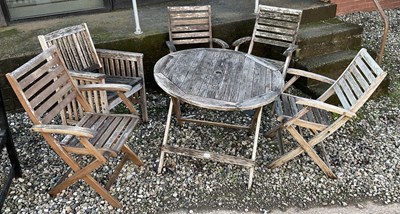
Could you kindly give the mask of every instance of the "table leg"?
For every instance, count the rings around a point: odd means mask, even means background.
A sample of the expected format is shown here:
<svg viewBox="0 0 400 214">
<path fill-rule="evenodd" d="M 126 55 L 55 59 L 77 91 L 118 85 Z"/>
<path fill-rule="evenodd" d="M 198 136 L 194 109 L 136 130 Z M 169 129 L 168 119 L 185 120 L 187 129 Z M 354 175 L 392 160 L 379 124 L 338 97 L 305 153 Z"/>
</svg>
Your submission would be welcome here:
<svg viewBox="0 0 400 214">
<path fill-rule="evenodd" d="M 251 121 L 251 122 L 248 133 L 250 134 L 254 131 L 256 124 L 258 116 L 261 112 L 261 108 L 260 108 L 256 109 L 256 110 Z"/>
<path fill-rule="evenodd" d="M 252 154 L 252 158 L 251 159 L 254 163 L 254 164 L 250 169 L 248 187 L 248 189 L 250 189 L 253 181 L 254 172 L 255 168 L 256 152 L 257 152 L 258 140 L 260 130 L 262 111 L 262 107 L 261 107 L 256 111 L 258 112 L 256 125 L 254 139 Z"/>
<path fill-rule="evenodd" d="M 176 98 L 172 97 L 171 100 L 172 98 L 174 112 L 175 112 L 178 123 L 180 127 L 182 127 L 181 112 L 180 105 L 180 101 Z"/>
<path fill-rule="evenodd" d="M 168 112 L 166 125 L 165 129 L 164 136 L 162 144 L 161 151 L 160 159 L 158 169 L 158 174 L 161 174 L 163 166 L 164 158 L 165 154 L 164 150 L 164 146 L 167 145 L 169 131 L 171 123 L 172 115 L 173 105 L 173 99 L 171 99 Z"/>
</svg>

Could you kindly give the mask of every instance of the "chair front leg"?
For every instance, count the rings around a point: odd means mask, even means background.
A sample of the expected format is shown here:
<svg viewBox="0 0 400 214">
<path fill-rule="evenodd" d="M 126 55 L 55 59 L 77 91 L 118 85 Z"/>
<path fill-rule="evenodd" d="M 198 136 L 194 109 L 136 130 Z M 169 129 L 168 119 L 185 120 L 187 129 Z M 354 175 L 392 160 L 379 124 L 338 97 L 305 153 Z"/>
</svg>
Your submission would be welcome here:
<svg viewBox="0 0 400 214">
<path fill-rule="evenodd" d="M 313 160 L 323 171 L 328 177 L 333 178 L 337 178 L 335 174 L 333 172 L 326 164 L 316 153 L 315 151 L 299 133 L 292 125 L 288 125 L 290 126 L 287 126 L 287 129 L 299 144 L 300 145 L 302 150 L 306 152 Z M 290 155 L 290 153 L 289 153 L 275 161 L 269 165 L 269 168 L 275 168 L 279 166 L 296 157 L 295 155 Z"/>
<path fill-rule="evenodd" d="M 93 171 L 103 164 L 102 162 L 98 160 L 95 160 L 85 167 L 78 170 L 70 177 L 69 177 L 65 180 L 59 184 L 53 187 L 49 192 L 49 194 L 53 196 L 57 194 L 68 187 L 76 182 L 80 179 L 87 176 Z"/>
</svg>

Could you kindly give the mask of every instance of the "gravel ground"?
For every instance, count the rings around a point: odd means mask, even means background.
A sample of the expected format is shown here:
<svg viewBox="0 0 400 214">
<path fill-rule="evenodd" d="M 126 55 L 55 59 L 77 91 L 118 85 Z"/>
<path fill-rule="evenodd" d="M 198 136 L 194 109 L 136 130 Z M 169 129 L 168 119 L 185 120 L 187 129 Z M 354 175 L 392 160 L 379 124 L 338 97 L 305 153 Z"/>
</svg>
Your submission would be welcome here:
<svg viewBox="0 0 400 214">
<path fill-rule="evenodd" d="M 201 161 L 181 156 L 168 156 L 164 173 L 159 176 L 155 171 L 157 166 L 167 113 L 168 99 L 162 92 L 150 91 L 148 97 L 150 123 L 140 125 L 129 144 L 144 160 L 145 166 L 139 169 L 131 163 L 125 166 L 119 178 L 111 190 L 111 194 L 118 197 L 123 204 L 123 209 L 114 209 L 83 182 L 79 182 L 52 199 L 47 192 L 67 167 L 40 137 L 29 130 L 31 125 L 25 114 L 9 114 L 9 119 L 24 174 L 23 178 L 17 179 L 11 188 L 3 209 L 5 213 L 160 213 L 183 209 L 195 212 L 206 210 L 231 209 L 239 211 L 267 212 L 272 209 L 287 209 L 291 207 L 305 208 L 332 205 L 346 206 L 350 203 L 360 207 L 365 200 L 385 204 L 400 202 L 400 124 L 400 75 L 399 70 L 400 10 L 387 10 L 391 28 L 386 49 L 383 68 L 388 72 L 391 79 L 389 94 L 370 101 L 362 108 L 357 118 L 349 122 L 326 141 L 327 152 L 330 158 L 333 169 L 339 178 L 335 180 L 328 179 L 314 163 L 306 155 L 302 155 L 277 169 L 268 170 L 266 165 L 280 155 L 275 142 L 261 137 L 259 143 L 258 154 L 254 182 L 251 191 L 247 191 L 248 170 L 241 167 L 207 161 Z M 235 131 L 212 127 L 186 125 L 180 130 L 174 121 L 170 143 L 195 148 L 249 157 L 251 153 L 252 137 L 248 137 L 245 131 Z M 378 51 L 382 28 L 379 15 L 375 12 L 350 14 L 340 18 L 346 21 L 363 25 L 365 30 L 363 36 L 364 46 Z M 249 121 L 246 115 L 238 113 L 234 115 L 215 112 L 206 112 L 185 106 L 184 113 L 202 115 L 208 118 L 216 118 L 241 123 Z M 109 172 L 116 164 L 117 159 L 93 174 L 98 180 L 105 180 Z M 263 128 L 267 129 L 272 127 L 268 108 L 264 112 Z M 2 169 L 7 171 L 6 164 L 2 163 Z"/>
</svg>

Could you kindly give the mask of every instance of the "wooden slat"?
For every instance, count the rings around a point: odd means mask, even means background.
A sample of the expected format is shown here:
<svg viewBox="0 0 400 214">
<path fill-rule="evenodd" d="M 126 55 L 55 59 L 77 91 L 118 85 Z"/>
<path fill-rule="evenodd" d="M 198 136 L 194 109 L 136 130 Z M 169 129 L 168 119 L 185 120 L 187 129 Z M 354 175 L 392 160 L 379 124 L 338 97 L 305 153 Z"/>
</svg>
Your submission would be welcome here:
<svg viewBox="0 0 400 214">
<path fill-rule="evenodd" d="M 285 42 L 274 40 L 262 38 L 256 37 L 254 38 L 254 42 L 259 42 L 261 43 L 274 45 L 282 47 L 289 47 L 291 43 L 292 42 Z"/>
<path fill-rule="evenodd" d="M 276 27 L 272 26 L 258 24 L 257 26 L 256 24 L 256 28 L 259 30 L 275 33 L 282 34 L 293 37 L 295 35 L 296 31 L 295 29 L 289 29 L 280 27 Z"/>
<path fill-rule="evenodd" d="M 210 39 L 209 38 L 206 38 L 202 39 L 188 39 L 174 40 L 173 43 L 178 45 L 183 44 L 191 44 L 202 43 L 206 43 L 210 41 Z"/>
<path fill-rule="evenodd" d="M 349 72 L 345 72 L 344 77 L 348 82 L 352 89 L 352 90 L 355 94 L 357 98 L 361 97 L 361 96 L 363 93 L 362 89 L 360 87 L 359 83 L 357 83 L 357 82 L 354 78 L 352 74 L 348 71 Z"/>
<path fill-rule="evenodd" d="M 119 137 L 118 141 L 115 143 L 113 148 L 114 150 L 119 151 L 124 144 L 127 140 L 134 129 L 139 120 L 139 118 L 135 117 L 133 117 L 129 123 L 125 128 L 125 129 L 121 134 Z"/>
<path fill-rule="evenodd" d="M 367 49 L 362 49 L 362 51 L 360 51 L 360 54 L 365 62 L 370 67 L 372 72 L 373 72 L 377 75 L 379 75 L 383 73 L 384 71 L 382 69 L 374 60 L 368 53 L 366 50 Z"/>
<path fill-rule="evenodd" d="M 41 89 L 44 87 L 46 87 L 49 82 L 52 81 L 64 71 L 64 69 L 60 66 L 58 66 L 58 67 L 54 69 L 54 71 L 49 72 L 40 79 L 35 82 L 28 88 L 25 92 L 26 97 L 29 99 Z"/>
<path fill-rule="evenodd" d="M 261 17 L 276 20 L 280 20 L 292 22 L 297 22 L 299 21 L 299 17 L 298 15 L 294 15 L 278 13 L 272 13 L 269 11 L 262 11 L 261 9 L 260 14 Z"/>
<path fill-rule="evenodd" d="M 209 28 L 209 26 L 208 24 L 206 25 L 196 25 L 180 26 L 171 26 L 171 32 L 182 32 L 199 31 L 203 31 L 207 30 L 208 32 Z"/>
<path fill-rule="evenodd" d="M 345 109 L 350 109 L 351 105 L 347 99 L 340 86 L 341 85 L 335 84 L 334 87 L 336 93 L 338 97 L 341 102 L 341 103 Z"/>
<path fill-rule="evenodd" d="M 265 5 L 259 5 L 260 12 L 261 11 L 266 11 L 274 13 L 281 13 L 286 14 L 297 15 L 297 16 L 301 15 L 302 11 L 302 10 L 293 9 L 280 7 L 277 7 Z"/>
<path fill-rule="evenodd" d="M 100 120 L 99 120 L 92 126 L 92 128 L 98 131 L 98 133 L 95 137 L 90 139 L 90 141 L 93 145 L 97 145 L 96 144 L 107 130 L 108 128 L 108 124 L 112 123 L 116 118 L 114 117 L 105 116 L 105 120 L 101 123 L 100 124 Z M 96 127 L 93 127 L 94 126 L 96 126 Z M 99 118 L 101 119 L 103 118 Z M 99 126 L 98 128 L 97 126 Z"/>
<path fill-rule="evenodd" d="M 35 70 L 26 77 L 24 79 L 20 79 L 19 82 L 21 88 L 24 89 L 38 79 L 45 73 L 49 71 L 49 69 L 50 69 L 57 64 L 60 63 L 59 59 L 53 57 L 45 64 L 41 66 Z"/>
<path fill-rule="evenodd" d="M 131 118 L 127 117 L 120 117 L 119 123 L 117 127 L 113 128 L 114 130 L 112 133 L 105 142 L 103 147 L 106 148 L 112 148 L 113 144 L 116 143 L 121 133 L 126 128 L 128 123 L 130 122 Z M 124 142 L 126 141 L 122 141 L 120 142 Z"/>
<path fill-rule="evenodd" d="M 282 41 L 286 41 L 290 43 L 292 43 L 293 39 L 293 36 L 273 33 L 268 32 L 256 31 L 255 35 L 257 39 L 263 38 L 268 39 L 276 39 Z"/>
<path fill-rule="evenodd" d="M 171 26 L 188 25 L 194 25 L 207 24 L 209 23 L 209 19 L 199 19 L 187 20 L 183 19 L 179 19 L 177 20 L 171 20 L 170 23 L 171 21 Z"/>
<path fill-rule="evenodd" d="M 105 146 L 106 142 L 109 142 L 110 145 L 109 146 L 113 145 L 111 144 L 117 139 L 111 139 L 110 136 L 114 133 L 120 134 L 114 129 L 116 129 L 123 118 L 121 117 L 113 117 L 113 120 L 109 122 L 106 123 L 104 127 L 104 132 L 102 132 L 98 131 L 101 133 L 101 138 L 95 141 L 95 147 L 100 148 L 111 148 L 107 146 Z"/>
<path fill-rule="evenodd" d="M 206 12 L 193 12 L 187 13 L 189 12 L 181 13 L 170 13 L 169 15 L 172 20 L 176 19 L 182 19 L 199 18 L 208 18 L 209 14 L 208 11 Z"/>
<path fill-rule="evenodd" d="M 81 66 L 82 71 L 83 69 L 88 67 L 92 64 L 89 59 L 86 58 L 88 57 L 83 54 L 87 51 L 83 50 L 82 49 L 82 45 L 80 45 L 80 43 L 77 37 L 78 36 L 74 34 L 70 36 L 71 39 L 71 36 L 73 40 L 71 42 L 75 47 L 76 53 L 75 57 L 79 59 L 79 62 L 82 67 Z"/>
<path fill-rule="evenodd" d="M 44 102 L 41 105 L 37 106 L 37 109 L 35 111 L 37 115 L 41 115 L 49 110 L 49 108 L 53 106 L 56 102 L 61 99 L 71 90 L 72 84 L 70 83 L 63 86 L 55 93 Z"/>
<path fill-rule="evenodd" d="M 354 95 L 352 90 L 351 89 L 351 88 L 347 83 L 345 80 L 345 79 L 342 78 L 342 79 L 338 81 L 338 83 L 341 87 L 342 88 L 344 93 L 348 100 L 351 106 L 357 101 L 357 99 Z"/>
<path fill-rule="evenodd" d="M 206 32 L 198 32 L 182 33 L 175 33 L 171 34 L 171 36 L 173 39 L 186 38 L 191 38 L 206 37 L 210 37 L 210 35 L 208 31 Z"/>
<path fill-rule="evenodd" d="M 67 75 L 63 75 L 59 78 L 52 84 L 48 87 L 47 87 L 33 98 L 30 102 L 32 107 L 35 108 L 36 108 L 38 104 L 45 100 L 55 92 L 61 85 L 65 85 L 68 82 L 69 78 Z"/>
<path fill-rule="evenodd" d="M 85 30 L 84 26 L 82 25 L 76 25 L 74 26 L 66 27 L 64 28 L 51 33 L 44 35 L 45 40 L 50 41 L 56 40 L 65 36 L 65 34 L 72 34 L 80 32 Z"/>
<path fill-rule="evenodd" d="M 299 25 L 298 23 L 282 21 L 278 20 L 265 19 L 261 17 L 257 20 L 260 25 L 278 26 L 279 27 L 290 29 L 297 29 L 298 25 Z"/>
<path fill-rule="evenodd" d="M 369 83 L 367 82 L 365 78 L 360 72 L 356 66 L 352 65 L 349 67 L 349 71 L 352 73 L 356 80 L 362 88 L 364 92 L 369 88 Z"/>
<path fill-rule="evenodd" d="M 168 11 L 172 12 L 189 11 L 200 11 L 209 10 L 210 7 L 208 6 L 179 6 L 177 7 L 168 7 Z"/>
<path fill-rule="evenodd" d="M 51 58 L 54 53 L 54 49 L 56 48 L 50 48 L 49 51 L 45 51 L 41 54 L 33 58 L 29 61 L 23 65 L 12 72 L 12 74 L 15 79 L 19 79 L 20 77 L 24 75 L 33 68 L 37 67 L 37 66 L 45 61 L 50 58 Z"/>
<path fill-rule="evenodd" d="M 366 76 L 370 84 L 371 83 L 374 81 L 375 77 L 371 71 L 360 58 L 357 58 L 355 62 L 356 62 L 357 66 L 359 67 L 361 71 L 364 75 L 365 76 Z"/>
<path fill-rule="evenodd" d="M 76 96 L 76 92 L 74 91 L 72 92 L 62 99 L 62 101 L 57 104 L 54 108 L 50 110 L 46 116 L 42 119 L 43 124 L 48 124 L 54 117 L 60 113 L 60 111 L 66 107 L 68 103 L 69 103 L 74 100 Z"/>
<path fill-rule="evenodd" d="M 76 71 L 81 70 L 77 64 L 76 63 L 76 59 L 75 59 L 69 44 L 67 37 L 66 37 L 59 39 L 59 43 L 63 45 L 61 45 L 60 44 L 59 49 L 63 49 L 65 50 L 65 54 L 64 58 L 68 58 L 71 65 L 72 66 L 68 69 L 74 70 Z"/>
</svg>

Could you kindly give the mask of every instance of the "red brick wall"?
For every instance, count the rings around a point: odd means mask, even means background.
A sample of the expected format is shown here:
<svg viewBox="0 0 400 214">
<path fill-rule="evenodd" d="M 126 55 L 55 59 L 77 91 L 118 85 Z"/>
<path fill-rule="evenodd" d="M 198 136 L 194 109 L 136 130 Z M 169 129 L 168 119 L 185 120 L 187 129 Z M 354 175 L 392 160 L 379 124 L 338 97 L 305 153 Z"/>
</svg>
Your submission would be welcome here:
<svg viewBox="0 0 400 214">
<path fill-rule="evenodd" d="M 337 15 L 340 15 L 354 12 L 363 11 L 369 11 L 376 10 L 376 7 L 373 1 L 374 0 L 331 0 L 332 3 L 337 4 Z M 378 0 L 378 1 L 383 8 L 400 8 L 400 0 Z"/>
</svg>

